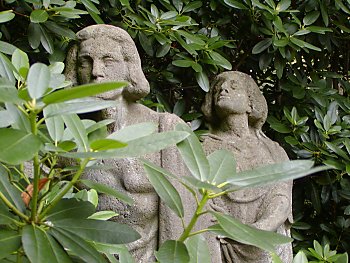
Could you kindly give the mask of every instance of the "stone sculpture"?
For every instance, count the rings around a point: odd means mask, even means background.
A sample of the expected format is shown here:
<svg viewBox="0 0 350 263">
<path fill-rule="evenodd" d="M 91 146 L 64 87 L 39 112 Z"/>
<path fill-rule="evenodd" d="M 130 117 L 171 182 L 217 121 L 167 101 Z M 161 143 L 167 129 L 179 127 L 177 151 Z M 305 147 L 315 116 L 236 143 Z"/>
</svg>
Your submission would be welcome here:
<svg viewBox="0 0 350 263">
<path fill-rule="evenodd" d="M 249 170 L 256 167 L 288 160 L 286 153 L 277 143 L 267 138 L 261 130 L 267 116 L 267 104 L 257 85 L 250 76 L 240 72 L 223 72 L 216 77 L 209 92 L 206 96 L 202 109 L 211 133 L 204 139 L 203 146 L 207 155 L 218 149 L 227 149 L 234 154 L 237 164 L 237 171 Z M 273 185 L 237 191 L 213 200 L 212 207 L 218 211 L 227 213 L 247 224 L 265 230 L 274 231 L 284 235 L 289 235 L 289 224 L 292 216 L 291 212 L 292 182 L 284 182 Z M 269 253 L 252 246 L 244 245 L 234 241 L 219 237 L 222 262 L 259 263 L 272 262 Z M 292 253 L 291 244 L 278 246 L 277 251 L 283 262 L 288 263 L 292 261 Z"/>
<path fill-rule="evenodd" d="M 116 81 L 127 81 L 131 84 L 120 91 L 107 92 L 100 96 L 101 99 L 114 99 L 119 101 L 118 107 L 102 111 L 100 118 L 117 120 L 109 129 L 113 132 L 130 125 L 145 122 L 157 123 L 159 132 L 173 130 L 174 126 L 183 120 L 172 114 L 166 113 L 158 113 L 136 102 L 138 100 L 146 96 L 149 92 L 149 85 L 141 68 L 141 62 L 135 44 L 127 32 L 122 29 L 109 25 L 95 25 L 83 29 L 77 33 L 78 44 L 72 47 L 67 56 L 66 65 L 66 76 L 75 84 L 84 84 L 93 82 Z M 114 198 L 102 195 L 99 199 L 99 209 L 115 211 L 120 215 L 113 220 L 130 225 L 141 234 L 141 239 L 127 245 L 136 262 L 154 262 L 153 253 L 164 240 L 178 238 L 182 230 L 182 224 L 175 214 L 162 204 L 147 178 L 140 162 L 134 158 L 124 158 L 126 159 L 102 160 L 103 164 L 114 167 L 113 169 L 88 172 L 84 175 L 90 179 L 107 185 L 132 197 L 134 201 L 134 205 L 128 205 Z M 148 155 L 144 158 L 178 175 L 187 173 L 175 147 Z M 179 191 L 183 198 L 183 202 L 189 204 L 192 201 L 186 200 L 186 190 L 177 185 Z M 185 209 L 192 212 L 194 208 L 187 205 Z"/>
</svg>

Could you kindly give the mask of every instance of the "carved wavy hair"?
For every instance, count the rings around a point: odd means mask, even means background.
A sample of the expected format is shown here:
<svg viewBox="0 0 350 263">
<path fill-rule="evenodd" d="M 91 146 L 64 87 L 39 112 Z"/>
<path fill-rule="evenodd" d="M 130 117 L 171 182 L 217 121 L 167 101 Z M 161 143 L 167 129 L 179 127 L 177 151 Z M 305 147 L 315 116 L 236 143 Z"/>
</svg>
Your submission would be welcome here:
<svg viewBox="0 0 350 263">
<path fill-rule="evenodd" d="M 123 29 L 110 25 L 93 25 L 80 30 L 77 34 L 77 40 L 70 48 L 67 54 L 65 75 L 68 80 L 72 81 L 73 85 L 81 84 L 78 81 L 78 71 L 77 69 L 78 65 L 77 61 L 80 44 L 84 41 L 93 38 L 106 37 L 116 42 L 116 45 L 120 45 L 122 48 L 120 49 L 128 69 L 129 74 L 128 79 L 124 80 L 130 82 L 129 86 L 123 89 L 122 94 L 125 99 L 129 101 L 135 101 L 144 97 L 150 92 L 150 86 L 142 70 L 140 58 L 136 47 L 130 35 Z M 116 80 L 117 81 L 121 81 L 123 80 Z"/>
<path fill-rule="evenodd" d="M 209 91 L 206 95 L 204 102 L 201 109 L 209 126 L 213 128 L 217 126 L 216 123 L 219 119 L 215 112 L 213 100 L 217 90 L 221 86 L 217 85 L 224 80 L 241 80 L 240 82 L 245 84 L 245 89 L 247 93 L 249 101 L 250 110 L 247 112 L 248 116 L 248 122 L 250 127 L 255 129 L 260 130 L 266 120 L 268 110 L 266 101 L 259 88 L 253 79 L 248 75 L 244 73 L 237 71 L 227 71 L 229 72 L 224 72 L 218 75 L 214 80 Z"/>
</svg>

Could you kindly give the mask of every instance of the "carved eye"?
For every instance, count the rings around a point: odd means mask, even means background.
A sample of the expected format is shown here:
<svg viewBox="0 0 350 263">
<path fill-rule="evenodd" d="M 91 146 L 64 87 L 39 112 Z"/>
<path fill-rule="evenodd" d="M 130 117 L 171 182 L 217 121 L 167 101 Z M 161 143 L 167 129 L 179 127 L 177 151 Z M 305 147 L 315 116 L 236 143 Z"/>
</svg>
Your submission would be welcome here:
<svg viewBox="0 0 350 263">
<path fill-rule="evenodd" d="M 103 61 L 106 67 L 107 66 L 111 66 L 116 65 L 114 64 L 118 62 L 115 58 L 111 57 L 105 57 L 104 56 Z"/>
</svg>

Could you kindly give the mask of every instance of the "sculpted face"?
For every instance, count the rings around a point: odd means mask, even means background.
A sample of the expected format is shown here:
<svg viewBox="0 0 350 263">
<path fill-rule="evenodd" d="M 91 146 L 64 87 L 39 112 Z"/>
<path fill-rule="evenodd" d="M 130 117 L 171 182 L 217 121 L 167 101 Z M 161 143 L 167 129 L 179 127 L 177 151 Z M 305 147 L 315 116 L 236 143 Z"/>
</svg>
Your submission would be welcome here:
<svg viewBox="0 0 350 263">
<path fill-rule="evenodd" d="M 80 84 L 95 83 L 114 81 L 129 81 L 129 72 L 121 48 L 117 42 L 107 37 L 100 37 L 96 39 L 91 38 L 82 42 L 81 42 L 78 54 L 78 63 L 77 67 L 78 75 L 78 80 Z M 115 91 L 107 92 L 99 96 L 104 99 L 116 99 L 121 94 L 121 90 L 117 90 Z"/>
<path fill-rule="evenodd" d="M 215 88 L 214 99 L 214 103 L 217 114 L 221 115 L 234 114 L 240 114 L 247 113 L 250 109 L 249 103 L 249 99 L 245 89 L 245 83 L 237 79 L 223 79 L 216 84 Z"/>
</svg>

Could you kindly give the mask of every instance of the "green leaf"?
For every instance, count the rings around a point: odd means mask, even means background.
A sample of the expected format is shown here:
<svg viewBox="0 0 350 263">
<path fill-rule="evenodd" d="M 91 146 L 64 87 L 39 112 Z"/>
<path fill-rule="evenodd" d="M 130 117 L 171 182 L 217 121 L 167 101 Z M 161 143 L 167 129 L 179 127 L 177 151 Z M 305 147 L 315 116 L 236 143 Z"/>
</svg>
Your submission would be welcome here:
<svg viewBox="0 0 350 263">
<path fill-rule="evenodd" d="M 187 176 L 183 176 L 182 179 L 191 185 L 195 187 L 193 188 L 200 189 L 205 189 L 211 191 L 215 193 L 222 192 L 222 190 L 214 185 L 204 181 L 199 180 L 194 177 Z"/>
<path fill-rule="evenodd" d="M 13 83 L 15 82 L 15 78 L 13 72 L 14 71 L 16 71 L 12 64 L 6 56 L 1 53 L 0 54 L 0 76 L 6 78 Z"/>
<path fill-rule="evenodd" d="M 96 249 L 100 252 L 104 253 L 111 262 L 112 263 L 118 263 L 113 255 L 118 254 L 120 262 L 121 263 L 135 263 L 134 259 L 133 258 L 125 245 L 106 244 L 98 243 L 94 242 L 93 244 Z"/>
<path fill-rule="evenodd" d="M 41 33 L 40 34 L 40 41 L 42 45 L 48 53 L 53 54 L 54 50 L 54 46 L 52 37 L 51 36 L 47 31 L 45 28 L 40 25 L 38 25 L 39 28 Z"/>
<path fill-rule="evenodd" d="M 114 197 L 130 205 L 134 204 L 133 203 L 133 199 L 125 194 L 122 193 L 108 186 L 103 184 L 97 183 L 93 181 L 85 179 L 79 181 L 89 188 L 95 189 L 98 193 L 102 193 L 113 196 Z"/>
<path fill-rule="evenodd" d="M 235 190 L 247 187 L 257 186 L 282 181 L 297 179 L 310 174 L 324 170 L 329 169 L 325 166 L 321 166 L 312 168 L 314 162 L 306 160 L 295 160 L 291 161 L 287 161 L 279 163 L 272 164 L 257 168 L 248 171 L 244 171 L 236 174 L 232 179 L 228 180 L 228 183 L 235 185 L 229 190 Z"/>
<path fill-rule="evenodd" d="M 211 51 L 209 54 L 212 59 L 216 62 L 216 65 L 218 65 L 228 70 L 230 70 L 232 69 L 232 65 L 231 64 L 228 60 L 218 53 L 214 51 Z"/>
<path fill-rule="evenodd" d="M 26 53 L 19 49 L 15 49 L 12 55 L 12 57 L 11 62 L 18 72 L 20 72 L 20 69 L 25 68 L 25 69 L 29 69 L 29 61 L 28 57 Z M 16 78 L 19 79 L 19 75 L 18 75 L 15 73 Z M 26 78 L 26 74 L 21 77 Z"/>
<path fill-rule="evenodd" d="M 255 246 L 264 250 L 271 252 L 275 252 L 275 246 L 279 244 L 289 243 L 293 240 L 286 236 L 273 232 L 262 230 L 260 230 L 242 223 L 238 220 L 228 215 L 226 215 L 216 212 L 211 212 L 215 217 L 222 228 L 227 237 L 244 244 Z"/>
<path fill-rule="evenodd" d="M 320 12 L 318 11 L 313 11 L 309 13 L 304 17 L 303 22 L 305 26 L 307 26 L 312 24 L 317 20 L 320 15 Z"/>
<path fill-rule="evenodd" d="M 44 24 L 50 31 L 56 34 L 66 37 L 70 39 L 76 39 L 76 35 L 75 35 L 74 31 L 73 31 L 67 27 L 65 27 L 61 26 L 54 22 L 50 21 L 46 21 Z"/>
<path fill-rule="evenodd" d="M 156 56 L 157 58 L 164 57 L 169 51 L 171 47 L 171 44 L 170 43 L 166 43 L 162 45 L 157 49 Z"/>
<path fill-rule="evenodd" d="M 147 122 L 143 122 L 145 123 L 140 123 L 128 126 L 109 135 L 108 138 L 120 141 L 127 142 L 143 137 L 150 135 L 155 132 L 158 127 L 155 123 Z"/>
<path fill-rule="evenodd" d="M 52 221 L 53 227 L 56 230 L 63 230 L 79 236 L 84 239 L 98 242 L 102 243 L 117 244 L 122 244 L 132 242 L 140 238 L 140 235 L 128 225 L 118 223 L 110 221 L 105 221 L 89 219 L 75 219 L 65 219 Z"/>
<path fill-rule="evenodd" d="M 197 9 L 201 7 L 203 3 L 201 2 L 203 1 L 193 1 L 195 2 L 190 2 L 183 8 L 182 12 L 184 13 L 186 12 L 190 12 Z"/>
<path fill-rule="evenodd" d="M 41 140 L 36 136 L 32 134 L 10 128 L 0 128 L 0 161 L 10 164 L 16 165 L 24 162 L 31 159 L 38 152 L 42 145 Z"/>
<path fill-rule="evenodd" d="M 88 139 L 85 128 L 82 122 L 78 116 L 79 115 L 73 114 L 71 115 L 63 115 L 62 118 L 67 128 L 72 134 L 78 146 L 78 150 L 86 152 L 89 150 L 89 144 Z"/>
<path fill-rule="evenodd" d="M 176 60 L 172 61 L 172 64 L 178 67 L 191 67 L 195 62 L 193 60 L 189 60 L 183 59 L 185 60 Z"/>
<path fill-rule="evenodd" d="M 48 13 L 44 10 L 42 10 L 36 9 L 38 10 L 33 10 L 30 15 L 30 21 L 33 23 L 42 23 L 46 21 L 49 17 Z"/>
<path fill-rule="evenodd" d="M 26 115 L 21 111 L 14 105 L 10 103 L 5 103 L 9 117 L 13 121 L 12 126 L 15 129 L 26 131 L 29 133 L 31 132 L 30 123 L 30 122 Z M 1 138 L 0 140 L 1 142 Z"/>
<path fill-rule="evenodd" d="M 113 217 L 118 216 L 118 213 L 117 213 L 113 211 L 99 211 L 95 213 L 88 217 L 88 219 L 101 220 L 105 220 L 103 221 L 111 219 Z"/>
<path fill-rule="evenodd" d="M 280 12 L 283 11 L 287 10 L 290 6 L 291 4 L 291 0 L 281 0 L 277 5 L 276 10 Z"/>
<path fill-rule="evenodd" d="M 81 1 L 86 8 L 96 14 L 100 14 L 100 12 L 93 3 L 89 0 L 81 0 Z"/>
<path fill-rule="evenodd" d="M 94 247 L 88 243 L 83 239 L 77 235 L 68 231 L 62 229 L 54 228 L 50 228 L 49 232 L 62 246 L 68 249 L 75 255 L 83 260 L 83 261 L 91 263 L 106 263 L 106 261 L 102 255 L 98 253 Z"/>
<path fill-rule="evenodd" d="M 94 141 L 90 144 L 90 148 L 95 151 L 102 151 L 112 149 L 116 149 L 121 148 L 126 146 L 127 144 L 124 143 L 116 140 L 110 139 L 99 139 Z"/>
<path fill-rule="evenodd" d="M 13 252 L 14 252 L 20 248 L 21 244 L 21 236 L 18 232 L 10 230 L 2 229 L 0 231 L 0 260 L 8 256 Z"/>
<path fill-rule="evenodd" d="M 72 262 L 62 247 L 59 246 L 55 240 L 51 237 L 42 229 L 34 225 L 27 225 L 23 227 L 22 236 L 22 240 L 23 248 L 27 256 L 31 262 L 69 263 Z"/>
<path fill-rule="evenodd" d="M 0 225 L 4 225 L 14 223 L 13 221 L 16 219 L 18 219 L 11 213 L 10 212 L 8 206 L 6 206 L 1 200 L 0 205 Z M 2 175 L 0 170 L 0 176 L 7 176 L 6 174 Z M 1 192 L 4 194 L 4 193 L 2 190 Z M 1 190 L 1 185 L 0 188 Z M 1 234 L 1 230 L 0 232 Z M 0 257 L 1 259 L 1 255 Z"/>
<path fill-rule="evenodd" d="M 222 150 L 218 150 L 214 152 L 207 157 L 209 162 L 210 170 L 210 176 L 208 177 L 208 181 L 216 185 L 218 185 L 222 183 L 227 181 L 227 180 L 235 175 L 236 171 L 236 163 L 234 157 L 231 152 L 223 149 Z"/>
<path fill-rule="evenodd" d="M 95 208 L 93 204 L 90 202 L 86 201 L 82 201 L 75 198 L 71 198 L 69 199 L 64 199 L 60 200 L 56 206 L 50 210 L 46 217 L 46 220 L 51 221 L 65 219 L 69 218 L 84 219 L 90 216 L 95 212 Z"/>
<path fill-rule="evenodd" d="M 50 118 L 46 117 L 51 115 L 53 111 L 58 110 L 59 110 L 59 108 L 57 104 L 52 104 L 45 108 L 44 108 L 43 112 L 45 119 L 46 126 L 48 130 L 50 137 L 56 142 L 60 141 L 63 137 L 64 131 L 64 122 L 61 116 L 57 116 Z"/>
<path fill-rule="evenodd" d="M 244 5 L 241 1 L 229 0 L 224 0 L 224 1 L 228 6 L 239 9 L 244 9 L 242 10 L 248 9 L 248 7 Z"/>
<path fill-rule="evenodd" d="M 0 94 L 1 94 L 0 98 L 0 102 L 7 102 L 21 104 L 23 101 L 18 97 L 18 93 L 16 87 L 10 81 L 5 78 L 0 78 Z"/>
<path fill-rule="evenodd" d="M 141 31 L 139 31 L 138 36 L 139 36 L 139 40 L 141 45 L 145 51 L 149 56 L 153 56 L 154 52 L 151 37 L 146 35 Z"/>
<path fill-rule="evenodd" d="M 13 19 L 15 17 L 15 13 L 14 15 L 13 10 L 7 10 L 5 11 L 1 11 L 0 14 L 0 23 L 4 23 L 9 21 Z"/>
<path fill-rule="evenodd" d="M 27 84 L 28 90 L 30 97 L 34 99 L 38 99 L 42 97 L 48 89 L 50 80 L 50 73 L 48 68 L 47 65 L 40 63 L 36 63 L 30 67 L 27 80 Z"/>
<path fill-rule="evenodd" d="M 299 251 L 296 255 L 293 260 L 293 263 L 308 263 L 307 257 L 306 256 L 304 252 L 303 251 Z"/>
<path fill-rule="evenodd" d="M 50 108 L 49 113 L 44 117 L 48 118 L 59 115 L 65 115 L 74 113 L 79 114 L 93 112 L 101 110 L 107 108 L 115 106 L 118 103 L 115 101 L 111 101 L 99 100 L 95 98 L 85 98 L 81 99 L 77 99 L 64 102 L 60 103 L 51 104 L 46 107 L 46 108 Z"/>
<path fill-rule="evenodd" d="M 184 210 L 180 195 L 179 194 L 175 188 L 166 178 L 164 174 L 155 169 L 151 166 L 144 162 L 143 165 L 149 180 L 157 193 L 161 199 L 168 207 L 174 211 L 176 215 L 182 218 L 184 217 Z"/>
<path fill-rule="evenodd" d="M 347 161 L 350 162 L 350 158 L 349 157 L 346 153 L 345 151 L 344 151 L 334 144 L 330 142 L 324 142 L 327 146 L 330 149 L 335 153 Z"/>
<path fill-rule="evenodd" d="M 94 152 L 74 153 L 76 152 L 68 153 L 60 153 L 61 156 L 71 158 L 95 158 L 99 159 L 118 158 L 135 157 L 139 157 L 152 152 L 157 152 L 167 147 L 175 144 L 185 139 L 189 134 L 186 132 L 172 131 L 167 132 L 158 133 L 135 139 L 136 140 L 129 141 L 127 146 L 119 149 L 102 152 Z"/>
<path fill-rule="evenodd" d="M 283 263 L 280 257 L 275 253 L 271 253 L 272 263 Z"/>
<path fill-rule="evenodd" d="M 259 42 L 254 46 L 252 50 L 252 54 L 258 54 L 262 52 L 268 48 L 272 43 L 272 39 L 270 38 L 266 39 L 265 39 Z"/>
<path fill-rule="evenodd" d="M 59 90 L 52 93 L 48 95 L 43 98 L 43 102 L 48 105 L 49 104 L 62 102 L 80 98 L 82 98 L 90 96 L 94 96 L 98 94 L 127 86 L 127 82 L 105 82 L 103 83 L 97 83 L 82 85 L 69 89 Z"/>
<path fill-rule="evenodd" d="M 178 149 L 186 165 L 194 177 L 202 181 L 206 181 L 208 179 L 209 171 L 209 164 L 202 147 L 198 139 L 188 126 L 184 124 L 178 124 L 175 129 L 178 131 L 185 131 L 191 134 L 184 140 L 177 144 Z"/>
<path fill-rule="evenodd" d="M 13 53 L 16 49 L 17 48 L 13 45 L 3 41 L 0 41 L 0 52 L 4 53 L 5 54 L 12 55 Z"/>
<path fill-rule="evenodd" d="M 173 240 L 166 240 L 161 246 L 157 252 L 155 252 L 155 255 L 157 259 L 160 263 L 188 263 L 190 259 L 190 257 L 187 250 L 185 245 L 182 242 Z"/>
<path fill-rule="evenodd" d="M 188 252 L 190 256 L 190 262 L 193 263 L 212 263 L 208 245 L 205 239 L 202 235 L 195 235 L 190 237 L 185 241 L 185 242 Z"/>
<path fill-rule="evenodd" d="M 26 209 L 23 201 L 20 195 L 21 195 L 20 191 L 14 186 L 10 183 L 8 175 L 6 170 L 1 165 L 0 168 L 0 190 L 5 196 L 19 211 L 24 212 Z"/>
<path fill-rule="evenodd" d="M 206 73 L 204 72 L 206 71 L 202 71 L 200 72 L 196 72 L 195 74 L 198 85 L 200 86 L 203 91 L 208 92 L 210 88 L 209 81 Z"/>
<path fill-rule="evenodd" d="M 31 48 L 35 49 L 39 47 L 40 43 L 41 35 L 41 30 L 39 25 L 34 23 L 30 23 L 28 29 L 28 40 L 31 47 Z"/>
</svg>

